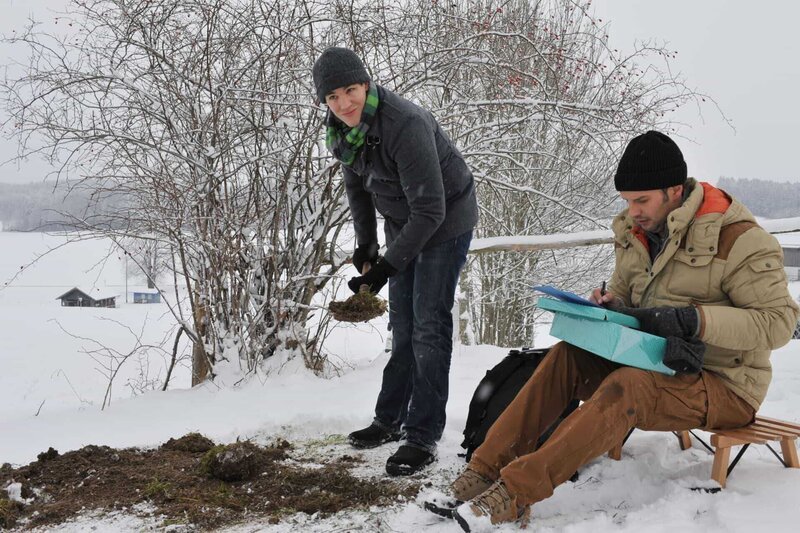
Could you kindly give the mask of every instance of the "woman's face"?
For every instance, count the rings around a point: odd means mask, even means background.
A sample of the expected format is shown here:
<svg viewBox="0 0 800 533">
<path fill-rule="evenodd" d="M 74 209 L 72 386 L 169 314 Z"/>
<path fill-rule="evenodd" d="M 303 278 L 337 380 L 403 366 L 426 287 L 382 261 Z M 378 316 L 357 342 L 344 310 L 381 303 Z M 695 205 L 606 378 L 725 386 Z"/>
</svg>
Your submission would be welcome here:
<svg viewBox="0 0 800 533">
<path fill-rule="evenodd" d="M 359 124 L 366 100 L 368 87 L 368 83 L 359 83 L 339 88 L 325 96 L 325 102 L 336 117 L 350 127 L 354 127 Z"/>
</svg>

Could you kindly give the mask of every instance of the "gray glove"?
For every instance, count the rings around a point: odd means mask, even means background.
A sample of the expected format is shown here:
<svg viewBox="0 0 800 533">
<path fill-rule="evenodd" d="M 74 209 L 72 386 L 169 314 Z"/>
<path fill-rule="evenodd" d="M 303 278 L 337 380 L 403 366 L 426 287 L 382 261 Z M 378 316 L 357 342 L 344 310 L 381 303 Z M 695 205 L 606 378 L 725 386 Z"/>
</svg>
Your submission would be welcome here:
<svg viewBox="0 0 800 533">
<path fill-rule="evenodd" d="M 648 308 L 638 308 L 622 307 L 614 310 L 634 317 L 639 320 L 641 330 L 651 334 L 667 338 L 674 337 L 685 339 L 693 339 L 699 332 L 699 317 L 696 308 L 692 306 L 679 308 L 663 306 Z"/>
<path fill-rule="evenodd" d="M 667 337 L 665 354 L 663 360 L 664 365 L 679 373 L 688 373 L 695 374 L 699 373 L 702 369 L 706 347 L 705 343 L 696 339 L 686 339 L 675 337 Z"/>
</svg>

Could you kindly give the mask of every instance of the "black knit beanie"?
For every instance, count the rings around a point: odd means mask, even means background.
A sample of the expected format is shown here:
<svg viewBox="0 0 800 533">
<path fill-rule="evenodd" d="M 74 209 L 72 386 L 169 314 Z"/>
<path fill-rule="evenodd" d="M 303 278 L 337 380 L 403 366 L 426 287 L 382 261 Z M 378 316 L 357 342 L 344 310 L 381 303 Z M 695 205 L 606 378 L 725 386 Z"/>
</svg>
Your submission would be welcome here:
<svg viewBox="0 0 800 533">
<path fill-rule="evenodd" d="M 638 191 L 664 189 L 672 186 L 684 184 L 687 178 L 687 167 L 682 154 L 676 143 L 665 134 L 655 131 L 649 131 L 632 139 L 628 144 L 619 163 L 615 177 L 615 186 L 617 191 Z"/>
<path fill-rule="evenodd" d="M 312 72 L 317 95 L 320 102 L 324 102 L 326 95 L 339 88 L 348 86 L 353 84 L 369 82 L 370 78 L 363 63 L 357 55 L 351 50 L 339 47 L 330 47 L 323 51 L 315 62 Z"/>
</svg>

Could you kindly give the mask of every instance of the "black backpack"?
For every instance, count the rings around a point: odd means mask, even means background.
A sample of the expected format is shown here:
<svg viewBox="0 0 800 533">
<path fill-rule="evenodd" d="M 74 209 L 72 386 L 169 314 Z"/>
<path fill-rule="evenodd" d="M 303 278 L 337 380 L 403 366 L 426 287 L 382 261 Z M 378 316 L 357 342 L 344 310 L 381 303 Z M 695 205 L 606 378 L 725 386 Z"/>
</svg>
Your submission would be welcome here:
<svg viewBox="0 0 800 533">
<path fill-rule="evenodd" d="M 470 402 L 462 447 L 466 449 L 466 460 L 469 461 L 475 449 L 482 444 L 490 427 L 515 397 L 531 376 L 550 348 L 539 349 L 523 348 L 518 350 L 513 348 L 503 360 L 487 372 L 479 384 Z M 552 426 L 538 439 L 537 448 L 549 437 L 561 421 L 579 406 L 578 400 L 573 400 Z"/>
</svg>

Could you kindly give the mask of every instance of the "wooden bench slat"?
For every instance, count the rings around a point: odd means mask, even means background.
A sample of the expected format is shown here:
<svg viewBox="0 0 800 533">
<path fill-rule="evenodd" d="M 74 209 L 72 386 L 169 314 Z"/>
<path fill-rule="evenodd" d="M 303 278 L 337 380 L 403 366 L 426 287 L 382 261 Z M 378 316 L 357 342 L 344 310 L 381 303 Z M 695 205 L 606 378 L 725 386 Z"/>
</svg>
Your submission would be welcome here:
<svg viewBox="0 0 800 533">
<path fill-rule="evenodd" d="M 769 425 L 765 425 L 761 422 L 756 422 L 746 427 L 751 428 L 764 433 L 771 433 L 777 436 L 776 440 L 783 440 L 783 438 L 798 438 L 798 433 L 781 428 L 780 428 Z"/>
<path fill-rule="evenodd" d="M 753 426 L 769 428 L 796 437 L 800 436 L 800 430 L 796 430 L 783 426 L 760 420 L 757 420 L 752 424 Z"/>
<path fill-rule="evenodd" d="M 716 448 L 728 447 L 732 446 L 748 444 L 755 444 L 749 439 L 742 439 L 725 435 L 713 434 L 712 433 L 710 441 L 711 445 Z"/>
<path fill-rule="evenodd" d="M 747 436 L 754 439 L 767 441 L 781 441 L 783 437 L 774 433 L 758 431 L 752 428 L 745 428 L 741 429 L 720 431 L 719 433 L 729 435 L 729 431 L 735 431 L 739 437 Z"/>
<path fill-rule="evenodd" d="M 800 425 L 782 420 L 759 416 L 756 415 L 755 422 L 762 422 L 767 423 L 786 428 L 793 431 L 800 437 Z"/>
<path fill-rule="evenodd" d="M 751 433 L 759 437 L 777 441 L 783 440 L 785 437 L 794 438 L 794 435 L 790 433 L 770 428 L 766 428 L 752 424 L 741 428 L 734 428 L 730 430 L 718 430 L 721 431 L 737 431 L 745 433 Z"/>
<path fill-rule="evenodd" d="M 747 443 L 764 444 L 770 441 L 767 439 L 761 438 L 749 433 L 738 432 L 737 430 L 721 430 L 717 431 L 714 431 L 712 435 L 712 445 L 717 446 L 717 445 L 724 446 L 726 444 L 715 444 L 715 437 L 725 437 L 735 441 L 739 441 L 728 445 L 745 444 Z"/>
</svg>

